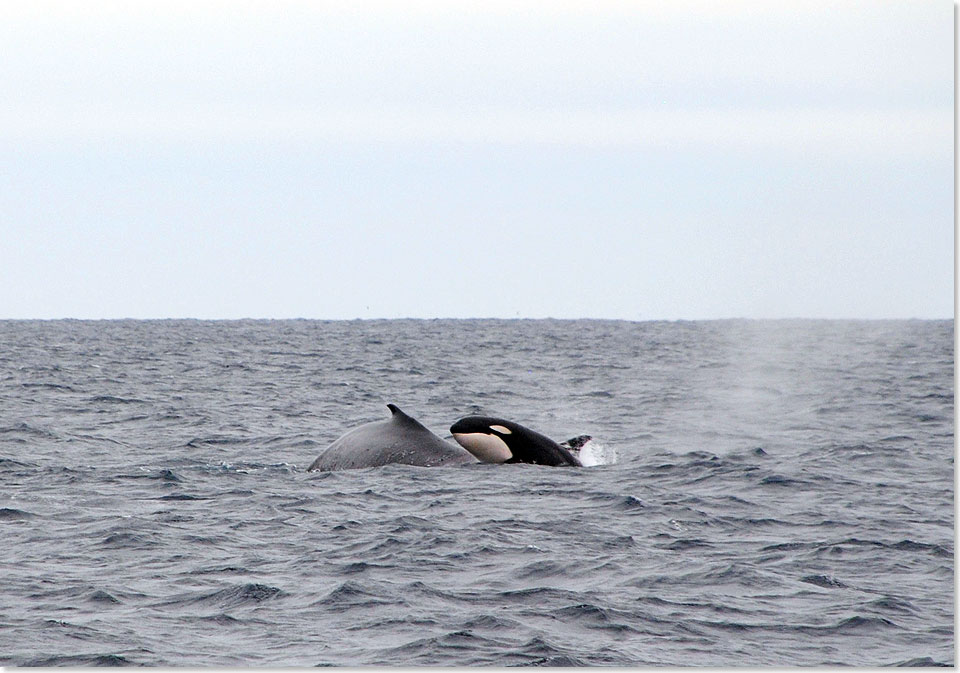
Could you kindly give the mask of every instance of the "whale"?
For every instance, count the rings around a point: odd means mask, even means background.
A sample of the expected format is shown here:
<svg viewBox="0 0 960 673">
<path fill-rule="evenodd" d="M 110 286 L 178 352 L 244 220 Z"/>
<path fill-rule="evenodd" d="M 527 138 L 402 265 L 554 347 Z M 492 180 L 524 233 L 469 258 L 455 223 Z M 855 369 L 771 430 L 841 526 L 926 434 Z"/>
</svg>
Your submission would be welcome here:
<svg viewBox="0 0 960 673">
<path fill-rule="evenodd" d="M 567 448 L 539 433 L 514 422 L 500 418 L 474 415 L 462 418 L 451 426 L 450 431 L 454 439 L 481 462 L 488 463 L 527 463 L 552 466 L 582 466 L 581 461 Z M 578 448 L 592 438 L 584 435 L 567 441 L 568 446 L 574 445 Z"/>
<path fill-rule="evenodd" d="M 477 463 L 477 459 L 461 446 L 444 440 L 393 404 L 387 404 L 392 416 L 388 419 L 367 423 L 350 430 L 336 440 L 309 466 L 308 471 L 334 471 L 374 467 L 395 463 L 416 466 L 431 467 Z"/>
</svg>

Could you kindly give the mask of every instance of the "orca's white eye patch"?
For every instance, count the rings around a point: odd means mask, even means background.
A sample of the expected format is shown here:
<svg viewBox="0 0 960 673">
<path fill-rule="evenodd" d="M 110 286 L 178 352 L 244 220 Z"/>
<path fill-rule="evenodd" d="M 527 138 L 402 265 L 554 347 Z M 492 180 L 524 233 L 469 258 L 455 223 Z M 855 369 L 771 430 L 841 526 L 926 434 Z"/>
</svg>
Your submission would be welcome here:
<svg viewBox="0 0 960 673">
<path fill-rule="evenodd" d="M 506 427 L 501 425 L 490 425 L 490 429 L 501 434 L 512 434 L 512 431 Z"/>
<path fill-rule="evenodd" d="M 513 455 L 506 443 L 498 436 L 484 433 L 453 433 L 454 439 L 475 457 L 482 462 L 493 463 L 502 463 L 512 458 Z"/>
</svg>

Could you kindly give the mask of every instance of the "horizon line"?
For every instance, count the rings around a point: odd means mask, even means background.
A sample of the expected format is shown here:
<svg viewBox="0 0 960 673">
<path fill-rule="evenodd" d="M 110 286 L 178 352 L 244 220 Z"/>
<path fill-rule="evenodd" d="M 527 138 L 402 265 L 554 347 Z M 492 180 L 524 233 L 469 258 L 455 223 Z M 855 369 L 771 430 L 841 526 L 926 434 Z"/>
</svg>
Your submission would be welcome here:
<svg viewBox="0 0 960 673">
<path fill-rule="evenodd" d="M 410 321 L 582 321 L 607 322 L 707 322 L 740 321 L 768 322 L 783 321 L 863 322 L 955 321 L 955 316 L 939 317 L 826 317 L 794 316 L 764 317 L 736 316 L 697 318 L 678 317 L 673 318 L 655 317 L 626 318 L 618 317 L 565 317 L 543 316 L 538 317 L 522 316 L 505 317 L 499 316 L 483 316 L 459 317 L 445 316 L 423 317 L 412 316 L 394 317 L 255 317 L 251 316 L 237 317 L 42 317 L 0 317 L 0 322 L 52 322 L 61 321 L 84 322 L 151 322 L 172 321 L 217 322 L 269 322 L 294 321 L 339 322 Z"/>
</svg>

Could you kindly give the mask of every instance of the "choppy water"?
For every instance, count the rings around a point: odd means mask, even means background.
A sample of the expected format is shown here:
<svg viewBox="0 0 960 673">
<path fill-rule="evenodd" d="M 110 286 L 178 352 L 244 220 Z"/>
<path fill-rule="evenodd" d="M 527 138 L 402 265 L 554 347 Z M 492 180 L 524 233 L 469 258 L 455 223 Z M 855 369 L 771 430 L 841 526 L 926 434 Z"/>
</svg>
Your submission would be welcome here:
<svg viewBox="0 0 960 673">
<path fill-rule="evenodd" d="M 472 664 L 673 664 L 677 665 L 954 664 L 954 473 L 953 322 L 738 322 L 483 321 L 0 322 L 0 665 L 153 664 L 157 665 Z M 330 441 L 358 423 L 385 418 L 392 401 L 442 436 L 461 415 L 479 413 L 508 417 L 559 439 L 591 433 L 619 462 L 586 469 L 485 465 L 432 469 L 398 466 L 338 473 L 308 473 L 305 469 Z"/>
</svg>

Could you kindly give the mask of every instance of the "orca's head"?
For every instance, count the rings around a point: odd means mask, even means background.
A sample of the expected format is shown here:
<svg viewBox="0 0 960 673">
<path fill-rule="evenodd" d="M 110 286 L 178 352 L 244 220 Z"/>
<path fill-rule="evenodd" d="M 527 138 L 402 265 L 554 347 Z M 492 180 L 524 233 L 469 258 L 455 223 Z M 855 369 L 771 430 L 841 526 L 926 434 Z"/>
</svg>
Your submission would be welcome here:
<svg viewBox="0 0 960 673">
<path fill-rule="evenodd" d="M 511 446 L 516 435 L 526 429 L 514 423 L 500 418 L 481 416 L 467 416 L 457 421 L 449 430 L 458 443 L 480 461 L 488 463 L 504 463 L 516 458 Z"/>
</svg>

